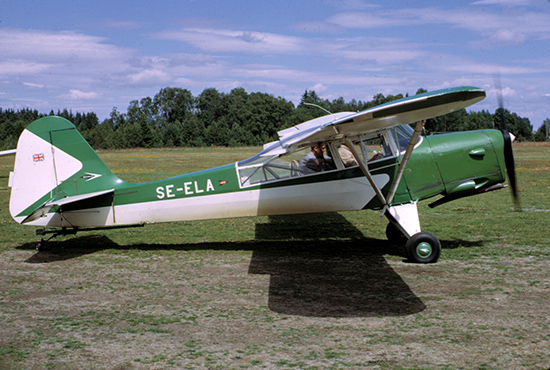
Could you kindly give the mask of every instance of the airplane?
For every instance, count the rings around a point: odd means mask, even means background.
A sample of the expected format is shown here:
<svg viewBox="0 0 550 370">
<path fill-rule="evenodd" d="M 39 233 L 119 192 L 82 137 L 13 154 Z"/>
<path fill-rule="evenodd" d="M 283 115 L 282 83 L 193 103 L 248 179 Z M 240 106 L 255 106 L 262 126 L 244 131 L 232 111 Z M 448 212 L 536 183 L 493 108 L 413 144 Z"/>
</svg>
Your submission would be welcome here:
<svg viewBox="0 0 550 370">
<path fill-rule="evenodd" d="M 163 222 L 273 215 L 299 214 L 374 209 L 389 220 L 385 233 L 391 242 L 404 244 L 408 260 L 417 263 L 435 263 L 441 254 L 441 242 L 432 234 L 421 230 L 417 205 L 419 201 L 441 195 L 430 206 L 434 207 L 453 200 L 503 188 L 507 173 L 513 196 L 518 199 L 512 148 L 513 136 L 508 133 L 504 120 L 501 131 L 492 129 L 421 136 L 425 120 L 467 107 L 486 98 L 485 90 L 467 86 L 433 91 L 403 98 L 359 112 L 343 112 L 326 115 L 277 132 L 280 139 L 264 145 L 263 150 L 253 157 L 224 166 L 145 183 L 131 183 L 118 178 L 105 164 L 70 122 L 62 117 L 50 116 L 33 121 L 22 133 L 17 145 L 14 169 L 9 178 L 11 193 L 9 207 L 13 219 L 23 225 L 38 226 L 37 235 L 70 235 L 80 231 L 139 226 Z M 42 239 L 36 249 L 43 247 L 46 241 Z"/>
</svg>

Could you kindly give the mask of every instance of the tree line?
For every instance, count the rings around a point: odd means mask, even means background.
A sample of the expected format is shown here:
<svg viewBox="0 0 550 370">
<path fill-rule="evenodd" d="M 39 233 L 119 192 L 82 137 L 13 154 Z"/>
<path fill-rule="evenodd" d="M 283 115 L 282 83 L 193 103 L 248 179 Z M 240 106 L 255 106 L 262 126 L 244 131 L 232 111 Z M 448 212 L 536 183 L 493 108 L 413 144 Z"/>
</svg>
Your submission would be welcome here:
<svg viewBox="0 0 550 370">
<path fill-rule="evenodd" d="M 57 115 L 65 118 L 73 123 L 94 149 L 209 146 L 253 146 L 276 140 L 278 131 L 332 112 L 348 111 L 357 112 L 404 97 L 402 94 L 385 96 L 379 93 L 370 101 L 364 102 L 353 99 L 347 102 L 341 97 L 333 100 L 321 99 L 315 91 L 306 90 L 297 106 L 283 98 L 260 92 L 248 93 L 242 88 L 236 88 L 225 94 L 213 88 L 207 88 L 196 97 L 187 89 L 167 87 L 162 89 L 154 96 L 131 101 L 125 114 L 114 107 L 108 118 L 100 122 L 95 113 L 75 113 L 66 109 L 44 114 L 32 109 L 13 110 L 0 108 L 0 150 L 15 148 L 20 134 L 25 127 L 34 120 L 49 115 Z M 446 115 L 428 120 L 425 125 L 427 134 L 445 132 L 495 128 L 500 128 L 500 114 L 485 111 L 471 112 L 462 109 Z M 506 119 L 509 130 L 520 140 L 545 140 L 544 125 L 534 134 L 529 119 L 520 117 L 515 113 L 505 110 Z M 417 94 L 427 91 L 419 88 Z"/>
</svg>

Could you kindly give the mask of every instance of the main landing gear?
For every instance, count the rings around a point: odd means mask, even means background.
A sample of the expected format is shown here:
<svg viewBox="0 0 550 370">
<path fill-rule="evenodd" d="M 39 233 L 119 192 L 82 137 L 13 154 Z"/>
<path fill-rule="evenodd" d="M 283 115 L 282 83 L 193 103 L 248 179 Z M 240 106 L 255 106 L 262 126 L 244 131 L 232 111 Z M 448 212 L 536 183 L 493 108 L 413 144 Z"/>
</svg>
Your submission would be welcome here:
<svg viewBox="0 0 550 370">
<path fill-rule="evenodd" d="M 406 254 L 409 261 L 417 263 L 435 263 L 439 258 L 441 251 L 441 243 L 433 234 L 426 232 L 419 232 L 413 235 L 409 238 L 402 232 L 390 221 L 386 229 L 386 235 L 389 241 L 398 245 L 405 245 Z"/>
<path fill-rule="evenodd" d="M 420 263 L 435 263 L 439 258 L 441 251 L 441 243 L 433 234 L 426 232 L 421 232 L 412 236 L 406 243 L 405 247 L 408 259 L 413 262 Z"/>
<path fill-rule="evenodd" d="M 406 254 L 409 261 L 417 263 L 435 263 L 438 259 L 441 253 L 441 243 L 433 234 L 421 231 L 416 203 L 402 205 L 389 207 L 385 215 L 390 221 L 386 229 L 386 235 L 389 241 L 395 244 L 401 245 L 405 245 Z"/>
</svg>

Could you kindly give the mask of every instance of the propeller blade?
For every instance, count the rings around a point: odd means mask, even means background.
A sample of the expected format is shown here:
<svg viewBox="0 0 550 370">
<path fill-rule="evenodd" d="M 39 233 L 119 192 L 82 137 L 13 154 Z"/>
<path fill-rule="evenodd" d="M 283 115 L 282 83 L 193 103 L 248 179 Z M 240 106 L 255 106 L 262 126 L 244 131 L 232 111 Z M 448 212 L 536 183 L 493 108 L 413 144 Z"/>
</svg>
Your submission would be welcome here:
<svg viewBox="0 0 550 370">
<path fill-rule="evenodd" d="M 499 107 L 498 110 L 500 114 L 501 122 L 501 131 L 503 135 L 504 141 L 504 151 L 505 163 L 508 179 L 514 200 L 514 202 L 518 207 L 519 203 L 519 199 L 517 185 L 513 152 L 512 147 L 512 139 L 507 127 L 505 115 L 505 111 L 503 106 L 503 102 L 500 85 L 497 80 L 497 95 Z"/>
<path fill-rule="evenodd" d="M 513 154 L 512 145 L 512 141 L 511 136 L 508 130 L 506 125 L 505 118 L 504 109 L 499 107 L 501 119 L 502 124 L 501 129 L 504 139 L 504 152 L 505 162 L 508 179 L 512 192 L 515 201 L 517 201 L 518 197 L 517 183 L 516 179 L 514 158 Z"/>
</svg>

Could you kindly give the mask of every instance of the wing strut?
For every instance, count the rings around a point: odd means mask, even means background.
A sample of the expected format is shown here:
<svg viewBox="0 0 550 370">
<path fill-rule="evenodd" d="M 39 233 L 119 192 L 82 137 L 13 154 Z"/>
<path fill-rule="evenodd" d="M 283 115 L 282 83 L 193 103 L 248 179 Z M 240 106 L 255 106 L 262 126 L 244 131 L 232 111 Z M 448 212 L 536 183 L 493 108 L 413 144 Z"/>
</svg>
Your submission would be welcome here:
<svg viewBox="0 0 550 370">
<path fill-rule="evenodd" d="M 411 137 L 406 150 L 402 158 L 396 175 L 388 193 L 387 203 L 385 203 L 386 207 L 389 207 L 395 195 L 398 186 L 400 182 L 413 150 L 420 134 L 424 126 L 425 122 L 424 120 L 416 122 L 414 132 Z"/>
<path fill-rule="evenodd" d="M 398 186 L 401 180 L 413 150 L 420 134 L 424 126 L 425 121 L 418 121 L 416 125 L 406 150 L 402 158 L 396 175 L 388 193 L 388 197 L 385 198 L 380 189 L 376 184 L 373 179 L 368 168 L 363 161 L 352 142 L 347 138 L 344 139 L 346 145 L 350 150 L 361 170 L 371 185 L 379 199 L 384 206 L 382 213 L 383 216 L 389 207 L 395 195 Z"/>
<path fill-rule="evenodd" d="M 360 156 L 356 148 L 350 140 L 346 136 L 345 141 L 346 145 L 349 149 L 354 157 L 361 170 L 365 176 L 368 180 L 382 204 L 387 205 L 386 199 L 379 188 L 374 181 L 370 172 Z"/>
</svg>

